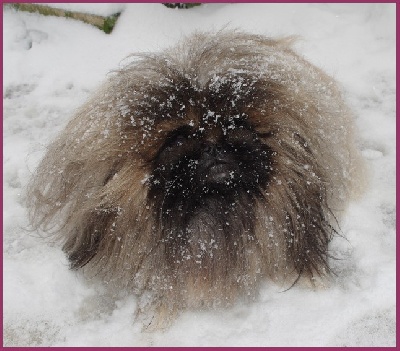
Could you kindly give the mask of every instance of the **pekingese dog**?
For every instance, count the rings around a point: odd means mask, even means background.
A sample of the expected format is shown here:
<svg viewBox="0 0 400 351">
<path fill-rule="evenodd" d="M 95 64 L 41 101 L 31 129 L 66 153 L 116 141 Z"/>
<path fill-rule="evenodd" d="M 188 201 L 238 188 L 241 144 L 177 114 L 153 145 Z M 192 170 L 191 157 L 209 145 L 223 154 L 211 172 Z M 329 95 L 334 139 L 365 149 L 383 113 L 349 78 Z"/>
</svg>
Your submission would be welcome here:
<svg viewBox="0 0 400 351">
<path fill-rule="evenodd" d="M 72 269 L 84 268 L 87 274 L 99 276 L 115 288 L 129 290 L 141 295 L 150 291 L 152 304 L 161 320 L 166 320 L 182 309 L 230 306 L 238 299 L 255 297 L 260 282 L 270 279 L 291 286 L 299 277 L 312 278 L 329 274 L 329 242 L 338 230 L 337 222 L 356 186 L 359 157 L 354 147 L 352 119 L 334 80 L 291 50 L 291 38 L 276 39 L 233 31 L 222 31 L 215 33 L 196 33 L 171 49 L 158 53 L 138 54 L 120 70 L 116 71 L 84 105 L 48 149 L 29 186 L 28 203 L 33 227 L 56 233 L 61 239 Z"/>
</svg>

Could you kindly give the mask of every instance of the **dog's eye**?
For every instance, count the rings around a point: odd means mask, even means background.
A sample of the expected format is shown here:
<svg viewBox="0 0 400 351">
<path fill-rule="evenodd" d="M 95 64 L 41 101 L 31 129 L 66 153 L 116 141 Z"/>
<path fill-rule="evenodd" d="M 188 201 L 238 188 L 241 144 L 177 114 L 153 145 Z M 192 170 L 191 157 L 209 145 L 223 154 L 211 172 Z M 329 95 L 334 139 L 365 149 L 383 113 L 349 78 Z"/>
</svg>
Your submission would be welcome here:
<svg viewBox="0 0 400 351">
<path fill-rule="evenodd" d="M 189 129 L 185 127 L 182 127 L 170 133 L 166 140 L 165 147 L 168 148 L 179 147 L 183 145 L 189 139 L 191 134 Z"/>
<path fill-rule="evenodd" d="M 187 138 L 186 137 L 182 135 L 178 135 L 173 141 L 173 145 L 178 147 L 183 145 Z"/>
</svg>

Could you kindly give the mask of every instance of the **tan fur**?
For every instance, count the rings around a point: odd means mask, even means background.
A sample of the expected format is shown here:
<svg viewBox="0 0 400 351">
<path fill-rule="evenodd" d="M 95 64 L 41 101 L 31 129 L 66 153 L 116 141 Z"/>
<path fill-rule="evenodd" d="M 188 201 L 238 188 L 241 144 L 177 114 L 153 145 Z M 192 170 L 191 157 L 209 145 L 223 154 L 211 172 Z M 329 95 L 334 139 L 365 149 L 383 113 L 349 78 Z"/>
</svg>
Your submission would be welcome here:
<svg viewBox="0 0 400 351">
<path fill-rule="evenodd" d="M 71 120 L 62 133 L 50 146 L 29 186 L 28 199 L 31 220 L 35 228 L 55 232 L 62 241 L 67 255 L 83 246 L 90 250 L 96 245 L 96 233 L 101 232 L 100 242 L 90 257 L 80 263 L 87 275 L 96 275 L 120 289 L 131 289 L 138 294 L 151 290 L 160 321 L 179 310 L 189 308 L 228 306 L 244 295 L 255 298 L 260 281 L 271 279 L 292 284 L 298 274 L 309 277 L 329 273 L 324 265 L 313 266 L 307 264 L 305 235 L 300 226 L 311 228 L 312 215 L 303 207 L 310 206 L 317 211 L 321 207 L 327 220 L 334 228 L 358 182 L 357 172 L 360 160 L 355 148 L 351 113 L 345 105 L 334 80 L 293 52 L 290 47 L 291 39 L 274 39 L 232 31 L 224 31 L 216 33 L 197 33 L 173 48 L 159 54 L 139 54 L 130 64 L 113 74 Z M 186 261 L 170 264 L 165 254 L 165 245 L 157 219 L 157 205 L 148 199 L 148 178 L 152 173 L 152 163 L 169 132 L 184 124 L 200 128 L 203 118 L 196 105 L 208 87 L 230 79 L 238 79 L 238 97 L 245 89 L 249 95 L 238 102 L 233 97 L 230 108 L 236 103 L 265 144 L 274 151 L 271 181 L 262 191 L 263 199 L 256 200 L 254 231 L 251 236 L 240 238 L 243 250 L 237 253 L 209 252 L 197 260 L 193 257 L 202 255 L 199 243 L 213 238 L 202 228 L 208 228 L 210 219 L 205 215 L 193 220 L 193 245 Z M 185 83 L 190 82 L 196 94 L 193 106 L 188 103 Z M 218 139 L 218 130 L 208 133 L 209 138 Z M 295 234 L 287 232 L 294 227 Z M 242 80 L 241 72 L 247 73 Z"/>
</svg>

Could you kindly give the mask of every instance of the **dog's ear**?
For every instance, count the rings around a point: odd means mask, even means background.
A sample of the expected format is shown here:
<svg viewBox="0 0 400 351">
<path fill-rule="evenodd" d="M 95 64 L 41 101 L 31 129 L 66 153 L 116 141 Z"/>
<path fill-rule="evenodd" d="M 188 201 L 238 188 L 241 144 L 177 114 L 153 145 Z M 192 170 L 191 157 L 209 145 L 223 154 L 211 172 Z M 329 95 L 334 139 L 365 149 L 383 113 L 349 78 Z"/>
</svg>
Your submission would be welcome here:
<svg viewBox="0 0 400 351">
<path fill-rule="evenodd" d="M 332 223 L 331 212 L 326 202 L 325 188 L 318 189 L 316 185 L 313 189 L 303 193 L 297 188 L 297 194 L 293 193 L 289 205 L 290 210 L 286 212 L 286 242 L 288 253 L 294 268 L 299 277 L 302 275 L 309 277 L 318 276 L 322 276 L 330 272 L 328 261 L 329 255 L 328 250 L 328 246 L 334 235 L 337 231 Z"/>
<path fill-rule="evenodd" d="M 95 257 L 107 233 L 109 233 L 117 213 L 109 209 L 97 209 L 83 216 L 80 222 L 81 224 L 73 228 L 74 232 L 68 235 L 68 239 L 63 246 L 63 250 L 67 255 L 72 269 L 77 269 L 84 266 Z"/>
</svg>

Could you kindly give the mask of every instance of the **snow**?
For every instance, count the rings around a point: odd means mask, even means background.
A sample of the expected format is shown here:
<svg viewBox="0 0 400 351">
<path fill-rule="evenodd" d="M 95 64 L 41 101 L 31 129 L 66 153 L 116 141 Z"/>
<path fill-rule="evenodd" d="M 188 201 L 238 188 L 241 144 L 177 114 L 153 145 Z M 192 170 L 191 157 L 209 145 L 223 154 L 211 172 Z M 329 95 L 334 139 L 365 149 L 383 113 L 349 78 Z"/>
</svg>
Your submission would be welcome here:
<svg viewBox="0 0 400 351">
<path fill-rule="evenodd" d="M 343 4 L 207 4 L 188 10 L 169 9 L 159 4 L 56 4 L 67 9 L 106 15 L 123 10 L 114 31 L 109 35 L 78 21 L 5 10 L 3 16 L 3 131 L 4 305 L 4 345 L 9 346 L 395 346 L 395 264 L 396 260 L 395 239 L 395 164 L 396 146 L 395 99 L 395 4 Z M 24 205 L 24 190 L 31 173 L 44 153 L 48 142 L 61 130 L 75 110 L 103 80 L 109 71 L 118 67 L 124 57 L 134 52 L 158 50 L 169 46 L 195 29 L 219 29 L 226 26 L 272 36 L 297 35 L 303 38 L 295 44 L 297 51 L 335 77 L 343 86 L 348 101 L 355 113 L 360 135 L 358 144 L 367 165 L 369 181 L 366 193 L 351 204 L 341 225 L 345 239 L 335 238 L 331 250 L 343 259 L 332 263 L 337 275 L 329 286 L 315 290 L 297 286 L 283 293 L 279 285 L 265 283 L 257 301 L 247 305 L 239 303 L 230 309 L 214 311 L 190 311 L 183 313 L 167 331 L 142 332 L 141 324 L 134 319 L 134 313 L 139 303 L 135 296 L 112 298 L 101 284 L 87 281 L 77 273 L 68 270 L 66 261 L 59 247 L 27 230 L 28 222 Z"/>
</svg>

